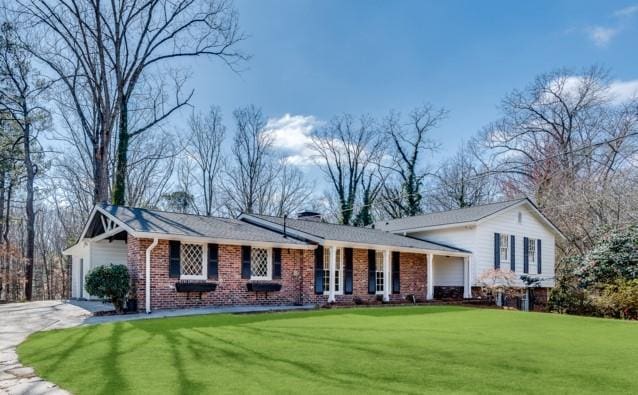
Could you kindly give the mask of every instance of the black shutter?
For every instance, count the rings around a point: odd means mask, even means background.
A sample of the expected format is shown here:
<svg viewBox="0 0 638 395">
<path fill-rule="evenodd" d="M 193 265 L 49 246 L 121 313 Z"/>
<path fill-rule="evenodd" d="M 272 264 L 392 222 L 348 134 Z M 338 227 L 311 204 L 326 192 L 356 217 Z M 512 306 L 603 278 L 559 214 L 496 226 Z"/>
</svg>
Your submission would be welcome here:
<svg viewBox="0 0 638 395">
<path fill-rule="evenodd" d="M 169 278 L 179 278 L 181 273 L 180 262 L 180 242 L 175 240 L 169 240 Z"/>
<path fill-rule="evenodd" d="M 251 246 L 242 246 L 241 249 L 242 253 L 241 254 L 241 278 L 246 279 L 250 279 L 251 275 Z"/>
<path fill-rule="evenodd" d="M 208 266 L 207 275 L 208 279 L 217 280 L 218 278 L 218 244 L 208 244 Z"/>
<path fill-rule="evenodd" d="M 323 255 L 324 251 L 322 246 L 319 244 L 315 250 L 315 268 L 314 272 L 315 272 L 314 278 L 315 282 L 315 294 L 323 294 L 323 259 L 324 261 Z"/>
<path fill-rule="evenodd" d="M 523 254 L 523 273 L 527 274 L 528 272 L 529 274 L 529 259 L 528 255 L 529 251 L 529 239 L 526 237 L 524 237 L 524 241 L 523 245 L 524 249 Z"/>
<path fill-rule="evenodd" d="M 511 234 L 511 240 L 510 247 L 511 251 L 510 256 L 510 267 L 512 272 L 516 272 L 515 253 L 515 236 Z"/>
<path fill-rule="evenodd" d="M 539 238 L 537 241 L 537 273 L 540 274 L 542 273 L 542 262 L 541 245 L 541 241 Z"/>
<path fill-rule="evenodd" d="M 344 251 L 344 269 L 345 273 L 344 282 L 344 294 L 353 294 L 353 252 L 352 248 L 345 248 Z"/>
<path fill-rule="evenodd" d="M 368 250 L 368 294 L 375 294 L 376 292 L 376 250 Z"/>
<path fill-rule="evenodd" d="M 275 279 L 281 279 L 281 248 L 273 248 L 273 263 L 272 278 Z"/>
<path fill-rule="evenodd" d="M 392 294 L 400 294 L 400 252 L 394 251 L 392 253 Z"/>
<path fill-rule="evenodd" d="M 496 269 L 500 269 L 500 234 L 498 233 L 494 233 L 494 268 Z"/>
</svg>

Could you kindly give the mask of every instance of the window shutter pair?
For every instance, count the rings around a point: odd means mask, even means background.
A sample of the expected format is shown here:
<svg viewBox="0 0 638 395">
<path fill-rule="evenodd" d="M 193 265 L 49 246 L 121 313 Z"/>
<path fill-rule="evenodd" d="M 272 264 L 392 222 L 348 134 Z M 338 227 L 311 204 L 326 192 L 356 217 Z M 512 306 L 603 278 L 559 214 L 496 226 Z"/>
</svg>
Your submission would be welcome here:
<svg viewBox="0 0 638 395">
<path fill-rule="evenodd" d="M 241 279 L 251 279 L 251 254 L 252 250 L 251 246 L 241 246 Z M 282 268 L 281 259 L 281 248 L 272 248 L 272 279 L 281 279 Z"/>
<path fill-rule="evenodd" d="M 400 252 L 394 251 L 392 253 L 392 294 L 400 294 Z"/>
<path fill-rule="evenodd" d="M 376 251 L 371 249 L 368 252 L 368 294 L 376 294 Z"/>
<path fill-rule="evenodd" d="M 500 269 L 500 233 L 494 233 L 494 269 Z"/>
<path fill-rule="evenodd" d="M 174 240 L 169 240 L 169 278 L 179 278 L 181 273 L 181 246 L 180 241 Z M 208 244 L 208 254 L 207 271 L 208 279 L 212 279 L 217 280 L 218 276 L 218 244 Z"/>
</svg>

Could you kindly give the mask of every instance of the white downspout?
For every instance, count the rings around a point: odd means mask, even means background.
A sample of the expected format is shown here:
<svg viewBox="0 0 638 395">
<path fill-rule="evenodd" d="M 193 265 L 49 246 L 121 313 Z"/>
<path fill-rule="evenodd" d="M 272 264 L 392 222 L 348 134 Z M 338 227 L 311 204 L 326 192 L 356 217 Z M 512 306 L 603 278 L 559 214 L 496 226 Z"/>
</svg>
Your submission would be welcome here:
<svg viewBox="0 0 638 395">
<path fill-rule="evenodd" d="M 151 314 L 151 305 L 150 301 L 151 293 L 151 254 L 152 250 L 156 247 L 158 243 L 158 239 L 156 237 L 151 244 L 146 250 L 145 275 L 145 310 L 147 314 Z"/>
</svg>

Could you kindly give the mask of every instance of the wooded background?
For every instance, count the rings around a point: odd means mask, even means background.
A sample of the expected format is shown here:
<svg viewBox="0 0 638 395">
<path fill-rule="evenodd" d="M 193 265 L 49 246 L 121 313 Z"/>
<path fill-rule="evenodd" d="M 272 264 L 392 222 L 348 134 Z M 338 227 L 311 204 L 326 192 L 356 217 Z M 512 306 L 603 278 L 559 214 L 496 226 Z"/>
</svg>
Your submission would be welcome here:
<svg viewBox="0 0 638 395">
<path fill-rule="evenodd" d="M 453 114 L 431 102 L 404 113 L 390 109 L 384 114 L 338 114 L 312 131 L 309 162 L 324 174 L 323 183 L 309 179 L 297 164 L 273 146 L 273 134 L 267 127 L 268 115 L 251 103 L 226 115 L 212 102 L 208 108 L 192 108 L 193 91 L 185 89 L 189 75 L 174 64 L 173 59 L 201 57 L 220 62 L 239 72 L 251 57 L 241 49 L 245 39 L 233 2 L 222 0 L 160 0 L 103 2 L 83 0 L 22 0 L 3 5 L 0 41 L 0 301 L 69 297 L 69 262 L 61 252 L 76 241 L 93 206 L 99 202 L 218 216 L 235 216 L 242 212 L 289 216 L 304 208 L 320 211 L 326 220 L 363 227 L 381 219 L 463 207 L 528 195 L 568 238 L 559 247 L 561 257 L 581 256 L 589 250 L 603 229 L 622 229 L 638 222 L 638 100 L 616 98 L 610 89 L 611 71 L 597 66 L 581 70 L 561 69 L 542 73 L 525 87 L 515 87 L 501 99 L 500 118 L 485 126 L 453 155 L 442 155 L 431 133 Z M 179 112 L 189 114 L 188 122 L 175 130 L 165 124 Z"/>
</svg>

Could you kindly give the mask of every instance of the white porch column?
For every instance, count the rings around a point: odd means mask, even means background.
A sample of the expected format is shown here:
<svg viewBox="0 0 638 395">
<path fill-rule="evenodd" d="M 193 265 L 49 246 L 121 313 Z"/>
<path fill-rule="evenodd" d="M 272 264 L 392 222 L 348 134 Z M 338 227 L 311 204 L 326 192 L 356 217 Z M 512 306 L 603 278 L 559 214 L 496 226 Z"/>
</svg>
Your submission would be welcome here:
<svg viewBox="0 0 638 395">
<path fill-rule="evenodd" d="M 427 286 L 426 299 L 428 300 L 432 300 L 433 298 L 433 263 L 434 255 L 432 254 L 428 254 L 427 257 Z"/>
<path fill-rule="evenodd" d="M 336 301 L 335 294 L 335 281 L 336 259 L 336 247 L 332 245 L 329 249 L 329 288 L 328 303 L 333 303 Z"/>
<path fill-rule="evenodd" d="M 389 250 L 383 250 L 383 268 L 384 276 L 383 281 L 384 279 L 383 296 L 383 301 L 388 302 L 390 299 L 389 294 L 390 296 L 390 289 L 391 283 L 390 278 L 391 274 L 390 265 L 391 254 Z"/>
<path fill-rule="evenodd" d="M 468 256 L 469 257 L 464 257 L 464 293 L 463 297 L 467 299 L 472 297 L 471 296 L 471 292 L 470 271 L 470 257 Z"/>
</svg>

